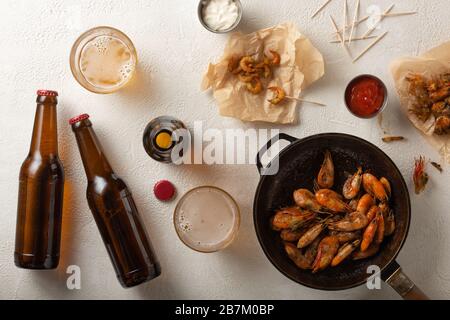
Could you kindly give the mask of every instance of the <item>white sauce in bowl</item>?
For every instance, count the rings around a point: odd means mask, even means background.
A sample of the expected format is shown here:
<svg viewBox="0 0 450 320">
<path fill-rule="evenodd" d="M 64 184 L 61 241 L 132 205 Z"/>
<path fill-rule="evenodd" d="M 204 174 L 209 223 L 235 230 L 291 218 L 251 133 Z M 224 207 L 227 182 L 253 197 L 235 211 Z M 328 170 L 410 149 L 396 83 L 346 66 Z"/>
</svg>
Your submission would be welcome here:
<svg viewBox="0 0 450 320">
<path fill-rule="evenodd" d="M 202 13 L 203 20 L 206 25 L 210 28 L 216 31 L 223 31 L 229 29 L 235 23 L 239 16 L 239 9 L 237 5 L 234 0 L 210 0 L 208 1 L 203 1 L 204 5 Z"/>
</svg>

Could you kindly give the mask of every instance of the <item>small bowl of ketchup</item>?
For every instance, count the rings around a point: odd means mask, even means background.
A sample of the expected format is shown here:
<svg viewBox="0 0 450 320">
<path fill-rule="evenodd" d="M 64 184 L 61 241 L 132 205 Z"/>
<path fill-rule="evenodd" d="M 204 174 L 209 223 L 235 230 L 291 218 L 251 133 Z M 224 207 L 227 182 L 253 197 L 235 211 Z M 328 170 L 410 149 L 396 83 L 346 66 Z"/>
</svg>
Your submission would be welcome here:
<svg viewBox="0 0 450 320">
<path fill-rule="evenodd" d="M 372 75 L 365 74 L 356 77 L 349 83 L 345 91 L 345 102 L 348 109 L 352 114 L 360 118 L 368 119 L 377 116 L 386 107 L 388 99 L 387 89 L 384 83 L 378 78 Z"/>
</svg>

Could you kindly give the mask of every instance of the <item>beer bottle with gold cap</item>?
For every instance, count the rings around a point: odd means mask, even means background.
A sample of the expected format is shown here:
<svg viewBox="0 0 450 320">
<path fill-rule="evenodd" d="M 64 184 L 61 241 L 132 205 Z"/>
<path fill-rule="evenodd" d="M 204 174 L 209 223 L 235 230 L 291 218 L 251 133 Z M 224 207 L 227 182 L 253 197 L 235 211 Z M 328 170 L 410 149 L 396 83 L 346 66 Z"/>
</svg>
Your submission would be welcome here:
<svg viewBox="0 0 450 320">
<path fill-rule="evenodd" d="M 140 217 L 137 208 L 130 192 L 124 181 L 115 174 L 108 161 L 104 151 L 93 129 L 92 124 L 87 113 L 69 120 L 75 135 L 88 181 L 87 190 L 87 200 L 118 278 L 123 287 L 132 287 L 155 278 L 160 275 L 160 267 L 150 241 Z"/>
<path fill-rule="evenodd" d="M 28 155 L 21 167 L 19 179 L 19 189 L 14 258 L 17 267 L 29 269 L 53 269 L 58 266 L 60 254 L 64 176 L 63 167 L 58 155 L 57 128 L 57 91 L 39 90 L 37 94 L 37 106 L 34 123 L 31 145 Z"/>
</svg>

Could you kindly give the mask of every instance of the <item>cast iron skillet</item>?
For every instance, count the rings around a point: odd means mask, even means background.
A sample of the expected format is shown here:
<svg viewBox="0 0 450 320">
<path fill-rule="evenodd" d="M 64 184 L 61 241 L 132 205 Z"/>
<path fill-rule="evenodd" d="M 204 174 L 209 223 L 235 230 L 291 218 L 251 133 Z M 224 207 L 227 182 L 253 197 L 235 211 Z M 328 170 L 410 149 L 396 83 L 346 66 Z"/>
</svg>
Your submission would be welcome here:
<svg viewBox="0 0 450 320">
<path fill-rule="evenodd" d="M 368 266 L 377 265 L 381 271 L 381 278 L 389 284 L 405 299 L 427 299 L 426 295 L 404 274 L 395 260 L 407 237 L 410 221 L 411 210 L 408 189 L 400 172 L 394 163 L 387 155 L 374 145 L 358 137 L 337 133 L 326 133 L 312 136 L 299 140 L 286 134 L 280 134 L 271 139 L 263 149 L 257 155 L 257 166 L 261 176 L 254 200 L 254 221 L 257 237 L 267 257 L 278 270 L 290 279 L 308 287 L 324 290 L 340 290 L 350 288 L 364 284 L 372 274 L 368 273 Z M 395 233 L 384 241 L 378 254 L 371 258 L 358 261 L 347 261 L 335 268 L 329 268 L 317 274 L 313 274 L 309 271 L 300 270 L 285 254 L 279 234 L 270 228 L 270 218 L 277 209 L 293 204 L 292 194 L 294 190 L 303 187 L 313 190 L 313 181 L 323 161 L 323 154 L 326 149 L 331 151 L 336 170 L 335 184 L 334 188 L 340 191 L 345 180 L 345 172 L 354 172 L 359 165 L 379 177 L 384 176 L 388 178 L 391 183 L 392 189 L 391 206 L 395 212 L 396 226 Z M 261 156 L 278 140 L 288 140 L 291 144 L 285 148 L 264 168 L 261 163 Z"/>
</svg>

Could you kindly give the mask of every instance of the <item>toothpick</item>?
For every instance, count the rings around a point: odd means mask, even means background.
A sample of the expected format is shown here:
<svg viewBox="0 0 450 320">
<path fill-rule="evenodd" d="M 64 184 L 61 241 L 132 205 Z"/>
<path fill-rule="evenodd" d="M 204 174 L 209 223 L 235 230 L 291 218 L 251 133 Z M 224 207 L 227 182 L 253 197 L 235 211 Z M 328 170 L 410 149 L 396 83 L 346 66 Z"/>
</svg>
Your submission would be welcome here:
<svg viewBox="0 0 450 320">
<path fill-rule="evenodd" d="M 376 28 L 381 21 L 385 18 L 387 14 L 389 14 L 391 10 L 392 10 L 395 5 L 395 3 L 394 2 L 380 17 L 380 19 L 376 25 L 375 25 L 367 31 L 364 35 L 365 36 L 367 36 L 371 34 Z"/>
<path fill-rule="evenodd" d="M 375 40 L 365 49 L 354 59 L 353 58 L 353 63 L 360 59 L 365 53 L 378 43 L 381 39 L 385 37 L 388 32 L 386 31 L 385 33 L 381 35 Z"/>
<path fill-rule="evenodd" d="M 320 106 L 325 106 L 327 105 L 319 102 L 308 100 L 301 98 L 297 98 L 289 96 L 287 96 L 284 98 L 290 99 L 301 102 L 306 103 L 314 104 Z"/>
<path fill-rule="evenodd" d="M 393 13 L 383 14 L 383 16 L 388 17 L 394 17 L 401 16 L 414 15 L 418 13 L 419 12 L 413 11 L 409 12 L 403 12 Z"/>
<path fill-rule="evenodd" d="M 378 36 L 374 35 L 370 35 L 372 36 L 362 37 L 354 37 L 350 40 L 355 41 L 360 41 L 370 39 L 376 38 Z M 340 43 L 340 40 L 332 40 L 330 41 L 328 42 L 330 43 Z M 347 39 L 345 41 L 347 42 L 351 39 Z"/>
<path fill-rule="evenodd" d="M 360 4 L 360 0 L 357 0 L 357 2 L 354 14 L 353 21 L 351 26 L 351 30 L 348 43 L 351 44 L 352 40 L 356 21 L 358 20 Z"/>
<path fill-rule="evenodd" d="M 359 20 L 355 22 L 355 27 L 369 19 L 371 17 L 368 15 Z M 341 33 L 342 33 L 342 29 L 338 29 L 337 33 L 336 31 L 332 32 L 332 34 Z M 347 26 L 347 27 L 351 27 L 351 24 L 350 24 L 348 25 Z"/>
<path fill-rule="evenodd" d="M 343 22 L 343 36 L 344 40 L 346 37 L 346 33 L 347 29 L 346 27 L 348 22 L 347 21 L 347 0 L 344 0 L 344 5 Z"/>
<path fill-rule="evenodd" d="M 331 1 L 332 0 L 327 0 L 321 7 L 317 9 L 315 13 L 312 15 L 311 19 L 313 18 L 325 8 Z"/>
<path fill-rule="evenodd" d="M 336 23 L 331 15 L 330 14 L 330 18 L 333 25 L 336 31 L 340 41 L 342 45 L 351 59 L 352 59 L 352 56 L 341 35 L 338 31 L 338 28 Z"/>
</svg>

